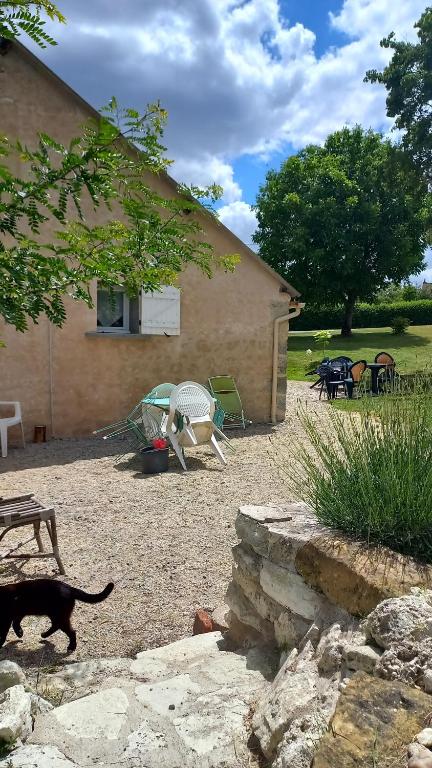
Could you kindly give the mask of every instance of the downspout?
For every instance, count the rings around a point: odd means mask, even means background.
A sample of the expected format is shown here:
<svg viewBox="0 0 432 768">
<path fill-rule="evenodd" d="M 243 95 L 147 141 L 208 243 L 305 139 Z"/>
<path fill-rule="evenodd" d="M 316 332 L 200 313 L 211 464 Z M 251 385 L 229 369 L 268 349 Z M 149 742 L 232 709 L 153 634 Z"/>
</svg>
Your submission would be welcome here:
<svg viewBox="0 0 432 768">
<path fill-rule="evenodd" d="M 48 347 L 49 369 L 49 404 L 50 426 L 51 438 L 55 437 L 54 436 L 54 406 L 53 401 L 54 397 L 53 386 L 53 349 L 52 328 L 52 324 L 48 319 Z"/>
<path fill-rule="evenodd" d="M 273 357 L 272 380 L 271 413 L 271 420 L 273 424 L 277 423 L 276 415 L 277 405 L 277 389 L 278 367 L 279 343 L 279 328 L 281 323 L 288 321 L 298 316 L 306 304 L 297 302 L 291 307 L 292 311 L 288 314 L 276 318 L 274 322 L 273 345 Z"/>
</svg>

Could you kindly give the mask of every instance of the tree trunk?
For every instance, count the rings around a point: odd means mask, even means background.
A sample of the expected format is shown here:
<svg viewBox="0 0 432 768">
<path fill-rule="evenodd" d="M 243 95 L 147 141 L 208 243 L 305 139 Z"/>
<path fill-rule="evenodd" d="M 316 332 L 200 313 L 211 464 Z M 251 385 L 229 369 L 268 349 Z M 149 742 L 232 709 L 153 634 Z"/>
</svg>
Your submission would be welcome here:
<svg viewBox="0 0 432 768">
<path fill-rule="evenodd" d="M 344 317 L 341 330 L 341 336 L 346 337 L 350 337 L 352 334 L 352 329 L 353 313 L 355 305 L 355 297 L 348 297 L 344 305 Z"/>
</svg>

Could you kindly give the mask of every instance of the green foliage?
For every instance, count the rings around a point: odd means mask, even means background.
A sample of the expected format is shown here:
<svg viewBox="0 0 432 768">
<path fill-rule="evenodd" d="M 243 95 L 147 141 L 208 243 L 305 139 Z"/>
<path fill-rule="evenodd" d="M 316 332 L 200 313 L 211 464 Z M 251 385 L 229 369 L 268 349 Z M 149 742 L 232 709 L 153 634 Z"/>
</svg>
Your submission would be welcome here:
<svg viewBox="0 0 432 768">
<path fill-rule="evenodd" d="M 425 10 L 420 19 L 415 26 L 417 30 L 418 42 L 396 41 L 394 31 L 380 43 L 382 47 L 393 51 L 391 60 L 381 73 L 375 70 L 368 71 L 364 80 L 383 84 L 387 91 L 387 113 L 389 117 L 395 117 L 396 128 L 402 130 L 402 145 L 425 174 L 431 184 L 432 180 L 432 112 L 431 108 L 432 88 L 432 7 L 428 6 Z"/>
<path fill-rule="evenodd" d="M 92 305 L 89 287 L 94 278 L 110 288 L 122 283 L 131 296 L 139 290 L 156 291 L 164 284 L 173 284 L 185 265 L 193 263 L 209 276 L 216 262 L 212 247 L 201 238 L 203 216 L 212 214 L 212 203 L 222 192 L 216 185 L 205 189 L 177 187 L 170 198 L 163 197 L 149 186 L 149 178 L 165 171 L 169 164 L 161 142 L 166 113 L 158 104 L 151 105 L 143 116 L 131 109 L 120 110 L 114 98 L 101 118 L 87 122 L 82 133 L 65 146 L 44 133 L 39 134 L 36 150 L 0 136 L 0 252 L 0 315 L 19 331 L 25 331 L 29 317 L 34 321 L 43 313 L 55 324 L 61 326 L 66 316 L 64 297 L 68 295 Z M 86 221 L 86 215 L 99 208 L 103 210 L 99 225 L 92 227 Z M 232 270 L 236 262 L 235 255 L 219 260 L 223 268 Z M 53 220 L 58 226 L 54 242 L 45 225 Z M 9 169 L 19 163 L 23 173 L 17 176 Z"/>
<path fill-rule="evenodd" d="M 424 298 L 424 294 L 422 292 L 420 287 L 408 283 L 401 285 L 392 283 L 387 285 L 374 296 L 374 303 L 380 304 L 387 303 L 392 303 L 402 301 L 415 301 Z"/>
<path fill-rule="evenodd" d="M 356 307 L 353 314 L 353 328 L 370 328 L 389 327 L 394 317 L 399 315 L 404 316 L 408 314 L 414 325 L 427 325 L 432 324 L 432 298 L 413 301 L 404 301 L 392 303 L 372 304 L 359 303 Z M 300 316 L 292 321 L 292 330 L 334 329 L 340 326 L 344 311 L 344 307 L 317 307 L 306 305 Z"/>
<path fill-rule="evenodd" d="M 414 285 L 410 284 L 405 284 L 407 285 L 402 286 L 401 299 L 403 301 L 415 301 L 424 298 L 420 288 Z"/>
<path fill-rule="evenodd" d="M 41 15 L 43 11 L 49 19 L 58 21 L 64 24 L 65 18 L 55 5 L 49 0 L 40 0 L 36 3 L 29 0 L 0 0 L 0 38 L 7 40 L 14 40 L 23 34 L 28 35 L 32 41 L 36 43 L 40 48 L 45 48 L 49 45 L 56 45 L 56 41 L 45 31 L 45 21 Z"/>
<path fill-rule="evenodd" d="M 308 413 L 302 412 L 302 422 L 310 443 L 300 446 L 299 454 L 300 472 L 291 472 L 292 481 L 299 496 L 314 508 L 320 522 L 334 529 L 342 530 L 356 538 L 372 543 L 384 545 L 400 552 L 432 563 L 432 508 L 430 504 L 432 493 L 432 423 L 430 417 L 431 398 L 423 394 L 396 398 L 383 398 L 379 416 L 367 408 L 355 414 L 343 414 L 333 409 L 329 409 L 327 422 L 317 421 Z"/>
<path fill-rule="evenodd" d="M 394 335 L 402 335 L 406 334 L 408 328 L 411 324 L 411 320 L 408 318 L 399 315 L 394 317 L 391 322 L 390 326 Z"/>
<path fill-rule="evenodd" d="M 332 335 L 330 331 L 326 330 L 319 330 L 313 334 L 313 337 L 315 345 L 320 348 L 323 354 L 324 354 L 330 342 Z"/>
<path fill-rule="evenodd" d="M 260 248 L 260 254 L 268 263 L 297 287 L 309 302 L 332 305 L 339 304 L 344 307 L 344 330 L 350 332 L 352 310 L 359 299 L 371 300 L 378 289 L 390 281 L 400 282 L 423 269 L 423 254 L 427 244 L 430 218 L 430 203 L 426 183 L 406 156 L 378 133 L 358 127 L 351 129 L 346 128 L 329 136 L 323 147 L 310 146 L 285 161 L 279 171 L 270 171 L 258 195 L 256 207 L 258 226 L 254 239 Z"/>
</svg>

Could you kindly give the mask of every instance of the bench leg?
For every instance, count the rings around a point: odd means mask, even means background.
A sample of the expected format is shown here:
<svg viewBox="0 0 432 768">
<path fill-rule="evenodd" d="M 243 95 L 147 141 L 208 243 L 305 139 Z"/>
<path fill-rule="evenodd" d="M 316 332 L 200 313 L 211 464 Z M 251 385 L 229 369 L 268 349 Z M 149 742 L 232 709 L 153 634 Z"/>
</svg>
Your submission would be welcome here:
<svg viewBox="0 0 432 768">
<path fill-rule="evenodd" d="M 44 552 L 44 549 L 42 540 L 40 534 L 40 522 L 36 522 L 33 524 L 34 528 L 34 532 L 36 541 L 38 546 L 39 552 Z"/>
<path fill-rule="evenodd" d="M 53 554 L 55 558 L 61 575 L 65 575 L 64 567 L 60 556 L 58 544 L 56 523 L 55 516 L 53 516 L 50 521 L 46 520 L 46 524 L 52 545 Z"/>
</svg>

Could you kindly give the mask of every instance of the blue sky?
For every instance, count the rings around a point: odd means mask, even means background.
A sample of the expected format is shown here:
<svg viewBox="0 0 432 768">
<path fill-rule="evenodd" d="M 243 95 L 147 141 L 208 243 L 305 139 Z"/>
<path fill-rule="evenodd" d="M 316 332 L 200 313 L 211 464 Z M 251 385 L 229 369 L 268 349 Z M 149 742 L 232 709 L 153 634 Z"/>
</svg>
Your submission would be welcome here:
<svg viewBox="0 0 432 768">
<path fill-rule="evenodd" d="M 391 130 L 391 122 L 386 118 L 384 88 L 363 83 L 365 70 L 385 65 L 389 53 L 379 47 L 379 40 L 394 29 L 399 38 L 414 39 L 413 25 L 426 6 L 425 0 L 256 0 L 100 0 L 59 0 L 59 6 L 68 18 L 68 25 L 54 30 L 60 45 L 37 54 L 97 109 L 115 95 L 123 105 L 144 109 L 146 103 L 159 99 L 170 112 L 165 138 L 169 156 L 173 158 L 172 175 L 182 181 L 203 185 L 216 181 L 225 188 L 219 211 L 221 220 L 249 244 L 257 222 L 251 206 L 269 168 L 277 168 L 285 157 L 311 142 L 322 142 L 331 130 L 357 123 L 386 132 Z"/>
</svg>

